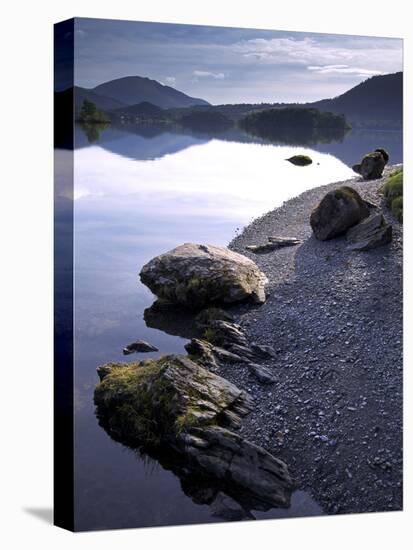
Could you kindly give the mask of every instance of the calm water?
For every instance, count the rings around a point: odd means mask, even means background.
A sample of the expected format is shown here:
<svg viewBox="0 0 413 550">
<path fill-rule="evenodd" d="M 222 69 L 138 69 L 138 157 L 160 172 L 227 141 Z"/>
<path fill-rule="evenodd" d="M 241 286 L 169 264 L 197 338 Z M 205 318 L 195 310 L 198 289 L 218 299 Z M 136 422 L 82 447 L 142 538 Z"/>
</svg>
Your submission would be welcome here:
<svg viewBox="0 0 413 550">
<path fill-rule="evenodd" d="M 93 392 L 98 380 L 95 367 L 108 361 L 135 361 L 139 355 L 123 356 L 121 348 L 140 337 L 158 347 L 161 353 L 182 352 L 186 339 L 146 326 L 142 312 L 153 303 L 154 297 L 139 281 L 138 274 L 142 266 L 154 256 L 187 241 L 227 245 L 237 230 L 253 219 L 307 189 L 354 176 L 349 166 L 359 160 L 362 153 L 380 146 L 390 150 L 391 162 L 401 162 L 401 135 L 393 132 L 353 132 L 341 143 L 316 145 L 311 148 L 262 144 L 241 136 L 226 135 L 220 139 L 148 129 L 133 132 L 112 128 L 105 129 L 91 144 L 82 130 L 77 128 L 74 163 L 75 269 L 75 436 L 76 452 L 75 471 L 76 525 L 79 530 L 221 521 L 212 515 L 208 506 L 195 504 L 182 490 L 179 478 L 152 460 L 139 458 L 135 453 L 111 439 L 98 424 L 94 413 Z M 291 509 L 257 513 L 255 517 L 279 517 L 320 514 L 320 507 L 305 492 L 297 491 L 293 496 Z M 314 162 L 310 167 L 301 168 L 292 165 L 284 160 L 296 153 L 310 154 Z M 62 158 L 69 153 L 58 151 Z"/>
</svg>

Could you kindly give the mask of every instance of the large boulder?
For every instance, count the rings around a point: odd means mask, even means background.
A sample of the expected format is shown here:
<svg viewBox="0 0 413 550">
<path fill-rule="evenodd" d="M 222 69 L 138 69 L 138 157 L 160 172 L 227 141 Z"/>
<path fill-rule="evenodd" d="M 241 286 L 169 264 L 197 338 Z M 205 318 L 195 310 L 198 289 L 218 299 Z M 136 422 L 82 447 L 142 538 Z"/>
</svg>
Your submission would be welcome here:
<svg viewBox="0 0 413 550">
<path fill-rule="evenodd" d="M 185 465 L 186 470 L 194 472 L 198 479 L 212 479 L 214 484 L 229 488 L 231 494 L 247 493 L 255 504 L 260 502 L 263 507 L 288 506 L 292 487 L 292 482 L 285 464 L 260 447 L 248 441 L 235 431 L 240 427 L 241 419 L 252 410 L 252 398 L 230 382 L 210 372 L 187 357 L 181 356 L 166 356 L 157 360 L 128 364 L 109 364 L 97 369 L 101 381 L 95 391 L 95 401 L 99 422 L 114 439 L 131 447 L 144 448 L 157 448 L 177 453 Z"/>
<path fill-rule="evenodd" d="M 265 301 L 265 286 L 267 279 L 254 262 L 245 256 L 217 246 L 186 243 L 153 259 L 143 267 L 140 273 L 140 279 L 156 296 L 170 302 L 193 308 L 201 308 L 212 303 L 228 303 L 237 302 L 250 297 L 254 300 L 261 303 Z"/>
<path fill-rule="evenodd" d="M 349 248 L 352 250 L 366 251 L 390 243 L 392 239 L 392 226 L 386 223 L 382 214 L 378 213 L 370 215 L 370 216 L 351 228 L 346 234 L 346 238 L 349 243 Z"/>
<path fill-rule="evenodd" d="M 388 153 L 383 149 L 377 149 L 373 152 L 369 153 L 364 156 L 360 164 L 355 164 L 352 168 L 355 172 L 359 174 L 366 180 L 377 179 L 381 177 L 384 169 L 389 159 Z"/>
<path fill-rule="evenodd" d="M 340 235 L 344 233 L 351 227 L 358 223 L 369 215 L 369 209 L 367 205 L 355 190 L 347 186 L 343 186 L 326 194 L 315 209 L 312 212 L 310 218 L 310 224 L 317 239 L 324 241 Z"/>
</svg>

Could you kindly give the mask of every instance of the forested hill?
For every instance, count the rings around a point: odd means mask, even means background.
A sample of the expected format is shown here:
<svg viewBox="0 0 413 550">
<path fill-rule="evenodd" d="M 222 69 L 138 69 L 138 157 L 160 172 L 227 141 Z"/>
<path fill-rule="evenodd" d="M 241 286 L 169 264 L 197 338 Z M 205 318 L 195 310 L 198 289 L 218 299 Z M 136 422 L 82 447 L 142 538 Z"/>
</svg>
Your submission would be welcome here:
<svg viewBox="0 0 413 550">
<path fill-rule="evenodd" d="M 396 125 L 401 125 L 402 121 L 403 105 L 403 72 L 374 76 L 361 83 L 343 94 L 335 98 L 323 100 L 305 105 L 317 108 L 322 111 L 328 111 L 340 114 L 344 114 L 349 121 L 353 124 L 359 121 L 370 121 L 373 125 L 374 121 L 392 123 Z"/>
</svg>

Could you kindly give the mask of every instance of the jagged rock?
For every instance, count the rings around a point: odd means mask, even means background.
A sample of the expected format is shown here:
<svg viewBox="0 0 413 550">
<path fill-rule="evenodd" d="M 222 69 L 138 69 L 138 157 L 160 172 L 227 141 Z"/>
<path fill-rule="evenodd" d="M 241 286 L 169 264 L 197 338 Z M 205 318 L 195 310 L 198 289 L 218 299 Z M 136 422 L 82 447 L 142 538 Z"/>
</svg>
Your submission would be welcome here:
<svg viewBox="0 0 413 550">
<path fill-rule="evenodd" d="M 217 516 L 229 521 L 237 521 L 245 519 L 255 519 L 255 517 L 238 502 L 229 496 L 221 492 L 219 492 L 214 499 L 211 504 L 210 504 L 213 516 Z"/>
<path fill-rule="evenodd" d="M 205 340 L 195 338 L 185 345 L 186 351 L 197 360 L 196 361 L 206 368 L 214 371 L 218 365 L 216 363 L 238 363 L 247 362 L 248 358 L 236 354 L 221 347 L 216 346 Z"/>
<path fill-rule="evenodd" d="M 192 471 L 231 488 L 231 494 L 243 493 L 249 495 L 255 506 L 263 506 L 264 510 L 271 506 L 288 506 L 293 485 L 286 465 L 263 449 L 244 439 L 232 430 L 239 428 L 241 419 L 252 410 L 252 397 L 226 380 L 210 372 L 184 356 L 166 356 L 156 360 L 125 365 L 112 364 L 105 366 L 103 378 L 95 390 L 96 412 L 100 423 L 114 439 L 133 447 L 169 448 L 184 459 L 186 472 Z"/>
<path fill-rule="evenodd" d="M 229 350 L 244 359 L 244 361 L 252 359 L 256 357 L 256 356 L 252 349 L 246 345 L 232 344 L 228 344 L 229 346 Z"/>
<path fill-rule="evenodd" d="M 345 186 L 329 192 L 325 195 L 316 208 L 311 212 L 310 223 L 316 238 L 320 240 L 327 240 L 343 234 L 351 227 L 358 223 L 369 215 L 369 208 L 357 192 L 349 187 Z"/>
<path fill-rule="evenodd" d="M 171 302 L 180 304 L 190 308 L 200 308 L 213 303 L 230 303 L 239 301 L 249 298 L 261 303 L 265 301 L 265 287 L 267 279 L 254 262 L 248 258 L 225 248 L 208 245 L 202 245 L 186 243 L 166 253 L 156 257 L 143 267 L 140 273 L 140 279 L 155 295 Z"/>
<path fill-rule="evenodd" d="M 383 149 L 376 149 L 375 151 L 367 154 L 362 159 L 361 163 L 353 165 L 352 170 L 359 174 L 366 180 L 376 179 L 381 177 L 384 169 L 389 159 L 388 153 Z"/>
<path fill-rule="evenodd" d="M 213 352 L 218 361 L 223 363 L 227 362 L 234 363 L 239 363 L 246 362 L 249 360 L 246 358 L 238 355 L 221 347 L 217 346 L 213 346 Z"/>
<path fill-rule="evenodd" d="M 204 367 L 212 370 L 216 370 L 218 366 L 213 351 L 214 346 L 205 340 L 194 338 L 184 346 L 187 352 L 196 359 L 196 361 Z"/>
<path fill-rule="evenodd" d="M 302 241 L 295 238 L 287 238 L 275 236 L 269 236 L 267 243 L 260 245 L 250 245 L 246 246 L 246 249 L 254 253 L 266 253 L 271 252 L 278 249 L 290 246 L 301 244 Z"/>
<path fill-rule="evenodd" d="M 273 347 L 269 345 L 263 345 L 252 342 L 250 345 L 251 350 L 253 351 L 256 356 L 263 358 L 275 357 L 276 355 L 275 351 Z"/>
<path fill-rule="evenodd" d="M 349 230 L 346 235 L 346 239 L 350 244 L 349 249 L 354 250 L 365 251 L 390 243 L 392 239 L 392 225 L 387 224 L 382 214 L 377 213 L 371 215 Z"/>
<path fill-rule="evenodd" d="M 249 370 L 261 383 L 266 384 L 271 384 L 275 382 L 275 379 L 270 369 L 262 365 L 254 363 L 249 363 L 248 366 Z"/>
<path fill-rule="evenodd" d="M 198 313 L 195 319 L 196 323 L 198 327 L 203 328 L 207 327 L 212 321 L 217 320 L 222 320 L 230 322 L 234 322 L 234 317 L 227 311 L 221 308 L 214 307 L 210 307 L 205 309 Z"/>
<path fill-rule="evenodd" d="M 206 339 L 214 344 L 221 346 L 228 347 L 232 345 L 248 346 L 247 338 L 239 325 L 227 321 L 219 320 L 212 320 L 209 324 L 205 332 Z"/>
<path fill-rule="evenodd" d="M 295 155 L 285 160 L 295 165 L 300 166 L 305 166 L 310 164 L 313 162 L 311 158 L 309 156 L 305 155 Z"/>
<path fill-rule="evenodd" d="M 143 353 L 160 351 L 156 347 L 142 340 L 138 340 L 128 345 L 123 349 L 123 353 L 124 355 L 128 355 L 134 353 Z"/>
</svg>

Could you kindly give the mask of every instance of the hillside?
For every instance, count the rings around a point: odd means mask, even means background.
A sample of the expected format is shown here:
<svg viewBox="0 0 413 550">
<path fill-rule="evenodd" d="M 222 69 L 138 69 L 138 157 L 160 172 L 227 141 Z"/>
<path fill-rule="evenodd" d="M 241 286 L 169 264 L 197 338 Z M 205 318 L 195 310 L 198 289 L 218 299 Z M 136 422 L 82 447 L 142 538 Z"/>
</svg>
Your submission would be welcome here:
<svg viewBox="0 0 413 550">
<path fill-rule="evenodd" d="M 79 111 L 85 99 L 94 103 L 98 109 L 106 111 L 120 108 L 125 106 L 125 104 L 113 98 L 109 97 L 99 94 L 97 94 L 91 90 L 77 86 L 74 87 L 75 106 L 76 112 L 80 112 Z"/>
<path fill-rule="evenodd" d="M 403 106 L 403 73 L 400 72 L 392 74 L 374 76 L 370 78 L 344 93 L 336 98 L 323 100 L 305 105 L 317 108 L 323 111 L 328 111 L 344 115 L 352 122 L 363 120 L 372 122 L 377 121 L 384 121 L 390 123 L 401 124 L 402 120 Z"/>
<path fill-rule="evenodd" d="M 169 108 L 175 108 L 188 107 L 196 105 L 209 105 L 208 102 L 198 98 L 191 97 L 169 86 L 165 86 L 154 80 L 147 78 L 136 76 L 129 76 L 103 83 L 88 91 L 90 91 L 99 96 L 103 96 L 114 100 L 121 104 L 128 105 L 138 104 L 144 102 L 149 102 L 164 109 Z"/>
<path fill-rule="evenodd" d="M 337 97 L 329 99 L 323 99 L 312 103 L 294 104 L 281 103 L 267 104 L 227 104 L 214 106 L 213 109 L 222 113 L 235 121 L 252 112 L 273 108 L 295 107 L 300 108 L 316 108 L 323 112 L 331 112 L 337 114 L 343 114 L 352 126 L 401 128 L 403 115 L 403 72 L 398 73 L 374 76 L 366 80 Z"/>
</svg>

